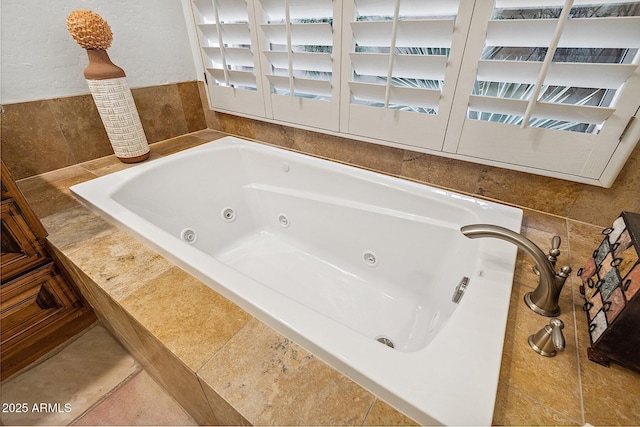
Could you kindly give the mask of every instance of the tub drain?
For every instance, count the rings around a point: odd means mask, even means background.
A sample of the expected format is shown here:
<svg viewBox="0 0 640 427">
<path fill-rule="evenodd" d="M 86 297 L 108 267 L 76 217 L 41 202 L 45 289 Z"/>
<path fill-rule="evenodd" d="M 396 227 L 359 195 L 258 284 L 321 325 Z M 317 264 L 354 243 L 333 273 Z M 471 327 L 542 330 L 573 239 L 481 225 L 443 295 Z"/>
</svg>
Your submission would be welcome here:
<svg viewBox="0 0 640 427">
<path fill-rule="evenodd" d="M 376 340 L 381 343 L 391 348 L 393 348 L 395 347 L 393 341 L 387 337 L 381 336 L 376 339 Z"/>
</svg>

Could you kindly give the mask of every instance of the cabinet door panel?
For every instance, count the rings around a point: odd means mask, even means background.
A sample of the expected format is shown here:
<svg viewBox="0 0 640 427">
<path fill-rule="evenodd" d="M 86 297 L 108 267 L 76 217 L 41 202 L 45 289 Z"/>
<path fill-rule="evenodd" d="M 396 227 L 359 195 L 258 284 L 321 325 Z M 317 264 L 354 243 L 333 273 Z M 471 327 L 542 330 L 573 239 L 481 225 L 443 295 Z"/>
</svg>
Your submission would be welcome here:
<svg viewBox="0 0 640 427">
<path fill-rule="evenodd" d="M 18 274 L 43 262 L 47 257 L 43 247 L 26 223 L 13 199 L 2 200 L 1 235 L 1 267 L 0 274 L 3 282 Z"/>
<path fill-rule="evenodd" d="M 0 320 L 2 324 L 1 337 L 1 343 L 4 347 L 10 340 L 18 340 L 27 339 L 30 333 L 35 327 L 60 311 L 70 306 L 70 301 L 60 291 L 64 285 L 61 277 L 56 273 L 54 264 L 50 263 L 27 274 L 4 284 L 3 285 L 2 300 L 0 304 Z"/>
</svg>

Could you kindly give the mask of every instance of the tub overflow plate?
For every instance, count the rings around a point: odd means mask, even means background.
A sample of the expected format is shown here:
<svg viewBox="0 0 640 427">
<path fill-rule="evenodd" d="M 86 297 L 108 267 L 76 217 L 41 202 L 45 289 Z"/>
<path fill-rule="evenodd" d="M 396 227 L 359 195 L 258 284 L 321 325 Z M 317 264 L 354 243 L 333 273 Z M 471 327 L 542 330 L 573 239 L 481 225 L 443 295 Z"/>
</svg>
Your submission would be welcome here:
<svg viewBox="0 0 640 427">
<path fill-rule="evenodd" d="M 465 292 L 469 283 L 469 278 L 465 276 L 464 276 L 459 283 L 455 289 L 452 298 L 452 302 L 457 303 L 455 304 L 459 303 Z"/>
</svg>

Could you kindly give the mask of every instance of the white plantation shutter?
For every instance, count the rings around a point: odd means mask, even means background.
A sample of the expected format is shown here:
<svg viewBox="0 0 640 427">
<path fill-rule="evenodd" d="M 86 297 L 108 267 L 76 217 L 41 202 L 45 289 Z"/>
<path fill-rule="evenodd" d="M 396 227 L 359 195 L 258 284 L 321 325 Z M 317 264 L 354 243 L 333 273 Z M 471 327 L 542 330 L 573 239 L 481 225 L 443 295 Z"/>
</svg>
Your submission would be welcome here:
<svg viewBox="0 0 640 427">
<path fill-rule="evenodd" d="M 267 116 L 279 120 L 335 131 L 339 129 L 339 111 L 340 3 L 329 0 L 260 0 L 260 31 L 262 35 L 260 48 L 263 54 L 264 86 L 269 88 L 267 107 Z"/>
<path fill-rule="evenodd" d="M 640 111 L 640 1 L 611 0 L 595 3 L 583 0 L 182 0 L 193 17 L 191 31 L 197 34 L 210 101 L 214 109 L 373 142 L 598 185 L 610 186 L 639 139 L 640 125 L 630 121 Z"/>
<path fill-rule="evenodd" d="M 448 133 L 445 150 L 512 165 L 534 168 L 595 179 L 602 179 L 606 165 L 618 144 L 618 137 L 639 106 L 640 92 L 640 77 L 638 70 L 640 39 L 640 16 L 618 16 L 625 13 L 639 13 L 638 2 L 605 2 L 541 0 L 519 1 L 497 0 L 494 5 L 490 0 L 477 4 L 475 14 L 487 18 L 475 20 L 469 34 L 484 34 L 474 43 L 468 44 L 450 127 L 456 127 L 457 131 Z M 603 184 L 610 185 L 605 177 Z"/>
<path fill-rule="evenodd" d="M 458 70 L 471 14 L 471 3 L 450 0 L 435 2 L 412 0 L 383 1 L 379 0 L 360 0 L 344 4 L 343 45 L 343 82 L 341 131 L 348 133 L 425 148 L 441 150 Z"/>
<path fill-rule="evenodd" d="M 208 85 L 211 104 L 220 109 L 260 116 L 264 116 L 264 106 L 262 89 L 257 64 L 259 60 L 257 52 L 253 47 L 257 45 L 257 40 L 251 30 L 252 10 L 245 0 L 193 0 L 193 12 L 196 23 Z"/>
</svg>

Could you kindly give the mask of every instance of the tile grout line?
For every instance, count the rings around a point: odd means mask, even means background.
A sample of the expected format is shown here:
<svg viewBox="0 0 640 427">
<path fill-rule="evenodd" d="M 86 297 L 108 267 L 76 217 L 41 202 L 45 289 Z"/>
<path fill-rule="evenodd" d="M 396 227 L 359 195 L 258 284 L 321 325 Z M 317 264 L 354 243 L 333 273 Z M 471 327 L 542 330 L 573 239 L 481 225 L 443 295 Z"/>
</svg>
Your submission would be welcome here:
<svg viewBox="0 0 640 427">
<path fill-rule="evenodd" d="M 578 301 L 576 301 L 576 296 L 574 288 L 574 281 L 573 277 L 576 277 L 574 273 L 570 283 L 571 287 L 572 301 L 573 302 L 572 306 L 574 329 L 574 343 L 576 350 L 576 359 L 578 382 L 578 393 L 580 401 L 580 410 L 582 419 L 581 420 L 583 426 L 586 422 L 586 417 L 584 403 L 584 399 L 582 381 L 582 374 L 580 358 L 580 352 L 578 334 L 578 323 L 577 319 L 576 308 Z M 566 218 L 566 229 L 568 240 L 567 242 L 570 265 L 574 262 L 573 255 L 571 248 L 571 230 L 569 218 Z"/>
<path fill-rule="evenodd" d="M 90 413 L 114 394 L 130 381 L 138 375 L 143 372 L 142 368 L 136 360 L 136 370 L 130 374 L 123 380 L 113 388 L 104 394 L 93 404 L 79 415 L 72 420 L 68 425 L 74 425 L 82 418 Z"/>
<path fill-rule="evenodd" d="M 241 307 L 237 306 L 242 310 L 251 315 L 251 319 L 250 317 L 234 334 L 230 336 L 228 340 L 221 344 L 219 348 L 212 353 L 210 357 L 203 362 L 201 366 L 196 369 L 192 369 L 195 375 L 200 382 L 200 378 L 199 372 L 203 370 L 205 366 L 211 362 L 222 350 L 226 348 L 233 339 L 251 323 L 253 319 L 255 319 L 260 322 L 264 323 L 259 319 Z"/>
<path fill-rule="evenodd" d="M 576 423 L 576 425 L 584 425 L 584 422 L 579 421 L 574 419 L 571 415 L 566 412 L 563 412 L 559 410 L 547 405 L 543 402 L 533 397 L 516 387 L 504 382 L 501 383 L 516 393 L 536 404 L 567 419 L 572 421 Z"/>
<path fill-rule="evenodd" d="M 7 384 L 17 378 L 42 364 L 60 353 L 91 330 L 99 325 L 99 321 L 95 321 L 95 322 L 82 331 L 52 349 L 48 352 L 18 371 L 9 376 L 2 381 L 2 384 Z M 0 423 L 0 426 L 5 425 Z"/>
<path fill-rule="evenodd" d="M 374 398 L 372 401 L 372 402 L 365 414 L 361 424 L 363 426 L 369 425 L 367 423 L 367 420 L 373 409 L 376 403 L 379 399 L 375 394 L 371 393 Z"/>
</svg>

